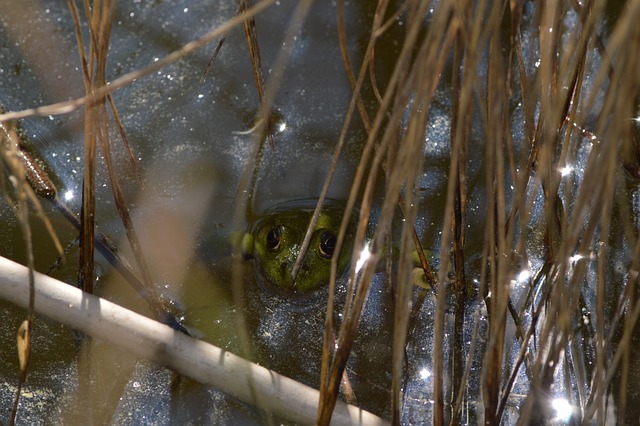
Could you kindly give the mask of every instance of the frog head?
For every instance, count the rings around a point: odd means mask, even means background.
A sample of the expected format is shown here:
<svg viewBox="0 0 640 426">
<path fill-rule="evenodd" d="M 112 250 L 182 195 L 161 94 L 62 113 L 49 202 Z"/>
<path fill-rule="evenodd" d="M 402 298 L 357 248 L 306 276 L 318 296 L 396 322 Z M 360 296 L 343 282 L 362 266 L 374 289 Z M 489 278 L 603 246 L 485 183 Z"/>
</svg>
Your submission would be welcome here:
<svg viewBox="0 0 640 426">
<path fill-rule="evenodd" d="M 294 280 L 292 270 L 300 251 L 301 246 L 315 208 L 316 200 L 301 200 L 276 205 L 262 213 L 252 225 L 243 240 L 243 251 L 246 257 L 254 258 L 259 282 L 269 289 L 281 294 L 292 295 L 303 295 L 311 293 L 329 283 L 332 257 L 339 254 L 334 251 L 344 210 L 343 205 L 336 201 L 325 201 L 300 268 Z M 353 224 L 350 224 L 344 245 L 338 257 L 338 276 L 342 275 L 349 262 L 352 250 Z"/>
</svg>

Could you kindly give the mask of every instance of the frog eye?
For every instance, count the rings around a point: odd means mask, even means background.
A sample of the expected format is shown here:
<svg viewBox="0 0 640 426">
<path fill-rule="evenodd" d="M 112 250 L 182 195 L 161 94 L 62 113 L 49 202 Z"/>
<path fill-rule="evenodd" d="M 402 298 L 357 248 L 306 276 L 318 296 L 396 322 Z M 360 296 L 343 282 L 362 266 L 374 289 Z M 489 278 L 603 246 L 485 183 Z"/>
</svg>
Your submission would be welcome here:
<svg viewBox="0 0 640 426">
<path fill-rule="evenodd" d="M 280 247 L 281 237 L 281 230 L 280 226 L 275 226 L 267 233 L 266 240 L 267 249 L 272 252 L 278 251 Z"/>
<path fill-rule="evenodd" d="M 331 258 L 334 252 L 336 244 L 336 236 L 332 233 L 326 230 L 320 237 L 319 253 L 323 257 L 327 258 Z"/>
</svg>

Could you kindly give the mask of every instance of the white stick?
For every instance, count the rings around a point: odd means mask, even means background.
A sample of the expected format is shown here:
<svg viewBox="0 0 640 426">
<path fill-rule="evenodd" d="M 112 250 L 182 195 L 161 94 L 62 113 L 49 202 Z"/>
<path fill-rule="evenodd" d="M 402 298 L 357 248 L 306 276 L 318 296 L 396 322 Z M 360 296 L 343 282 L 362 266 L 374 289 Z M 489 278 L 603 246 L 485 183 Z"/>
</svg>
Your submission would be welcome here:
<svg viewBox="0 0 640 426">
<path fill-rule="evenodd" d="M 35 300 L 36 312 L 96 338 L 110 343 L 141 357 L 154 361 L 202 383 L 214 386 L 218 389 L 249 404 L 256 405 L 249 384 L 251 380 L 261 407 L 267 407 L 274 414 L 301 424 L 315 424 L 319 396 L 318 391 L 272 371 L 249 362 L 231 353 L 212 345 L 187 336 L 153 320 L 123 308 L 106 300 L 87 294 L 76 288 L 42 274 L 36 273 L 35 280 L 36 293 Z M 28 289 L 27 268 L 0 256 L 0 297 L 26 309 L 28 302 Z M 332 419 L 332 424 L 349 425 L 355 424 L 370 425 L 388 425 L 386 421 L 370 413 L 338 401 Z"/>
</svg>

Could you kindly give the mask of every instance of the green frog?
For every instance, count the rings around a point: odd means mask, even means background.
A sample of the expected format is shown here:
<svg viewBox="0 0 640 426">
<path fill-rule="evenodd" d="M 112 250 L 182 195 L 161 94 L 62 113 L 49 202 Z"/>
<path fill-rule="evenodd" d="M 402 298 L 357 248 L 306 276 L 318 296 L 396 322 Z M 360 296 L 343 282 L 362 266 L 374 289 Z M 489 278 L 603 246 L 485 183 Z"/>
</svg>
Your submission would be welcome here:
<svg viewBox="0 0 640 426">
<path fill-rule="evenodd" d="M 326 200 L 321 211 L 308 248 L 296 277 L 292 278 L 292 268 L 295 263 L 317 202 L 313 199 L 284 202 L 274 206 L 260 214 L 243 237 L 242 247 L 245 257 L 254 259 L 259 281 L 270 290 L 289 296 L 302 296 L 310 294 L 327 285 L 330 278 L 331 260 L 335 253 L 337 238 L 345 207 L 340 201 Z M 350 262 L 354 235 L 354 220 L 349 225 L 343 248 L 338 255 L 338 277 L 342 275 Z"/>
</svg>

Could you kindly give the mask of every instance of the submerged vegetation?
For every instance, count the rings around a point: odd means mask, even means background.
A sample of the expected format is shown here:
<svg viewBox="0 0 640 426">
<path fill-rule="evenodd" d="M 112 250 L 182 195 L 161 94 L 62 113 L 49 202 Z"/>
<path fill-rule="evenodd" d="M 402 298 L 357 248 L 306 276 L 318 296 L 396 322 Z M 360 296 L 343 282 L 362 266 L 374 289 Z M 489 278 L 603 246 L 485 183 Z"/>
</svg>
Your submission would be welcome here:
<svg viewBox="0 0 640 426">
<path fill-rule="evenodd" d="M 5 219 L 4 228 L 19 227 L 23 240 L 4 235 L 0 253 L 37 270 L 63 251 L 57 239 L 76 238 L 56 216 L 58 209 L 79 229 L 78 247 L 69 247 L 54 276 L 228 350 L 320 390 L 309 404 L 317 424 L 329 424 L 339 398 L 398 424 L 537 424 L 626 423 L 639 417 L 640 371 L 632 359 L 638 350 L 640 305 L 635 303 L 640 257 L 640 130 L 640 2 L 406 1 L 312 2 L 240 1 L 236 9 L 205 1 L 212 18 L 205 33 L 184 35 L 177 14 L 200 6 L 187 4 L 123 5 L 112 0 L 68 1 L 68 9 L 35 0 L 0 5 L 4 35 L 26 56 L 31 43 L 23 31 L 54 8 L 65 41 L 77 46 L 76 86 L 63 96 L 56 88 L 25 102 L 7 88 L 0 92 L 2 191 L 18 222 Z M 244 401 L 259 408 L 255 410 L 182 377 L 128 358 L 97 340 L 66 332 L 63 374 L 76 391 L 53 396 L 56 414 L 40 412 L 38 420 L 121 422 L 125 412 L 172 413 L 170 419 L 269 422 L 268 412 L 299 421 L 297 408 L 270 407 L 258 383 L 250 383 Z M 310 230 L 296 250 L 317 249 L 316 223 L 326 202 L 337 197 L 345 204 L 340 228 L 321 241 L 328 298 L 307 309 L 286 301 L 286 295 L 262 292 L 243 257 L 240 237 L 255 214 L 281 202 L 311 197 L 319 201 L 314 214 L 304 212 Z M 29 359 L 60 347 L 31 344 L 39 332 L 56 328 L 42 319 L 32 297 L 27 312 L 6 309 L 24 325 L 1 332 L 19 336 L 20 363 L 5 361 L 0 370 L 2 401 L 15 398 L 14 411 L 0 411 L 2 422 L 30 423 L 29 405 L 21 387 L 34 369 L 54 368 L 43 361 L 29 367 Z M 18 132 L 18 124 L 55 119 L 76 123 L 78 163 L 58 163 L 58 151 L 36 145 L 30 131 Z M 124 18 L 167 19 L 140 29 L 154 56 L 138 57 L 148 46 L 124 54 L 113 38 L 133 45 L 137 31 Z M 70 195 L 72 168 L 80 168 L 75 199 L 36 181 L 54 170 Z M 22 66 L 0 62 L 0 79 L 24 79 Z M 154 388 L 128 404 L 127 382 Z M 265 228 L 267 249 L 279 246 L 281 227 Z M 165 362 L 185 376 L 198 381 L 198 373 Z M 34 226 L 54 237 L 46 240 L 32 237 Z M 28 71 L 46 81 L 46 64 Z M 321 47 L 333 52 L 333 61 L 320 60 Z M 122 235 L 119 249 L 103 233 Z M 332 69 L 338 90 L 322 79 Z M 36 162 L 28 152 L 30 143 L 44 159 Z M 37 198 L 54 200 L 51 211 L 40 205 Z M 143 414 L 132 422 L 157 421 Z M 31 221 L 28 212 L 34 211 L 43 222 Z M 94 248 L 108 261 L 94 260 Z M 439 260 L 431 265 L 426 248 Z M 193 130 L 205 121 L 216 125 Z M 291 269 L 297 276 L 302 258 Z M 2 360 L 15 356 L 4 349 Z"/>
</svg>

